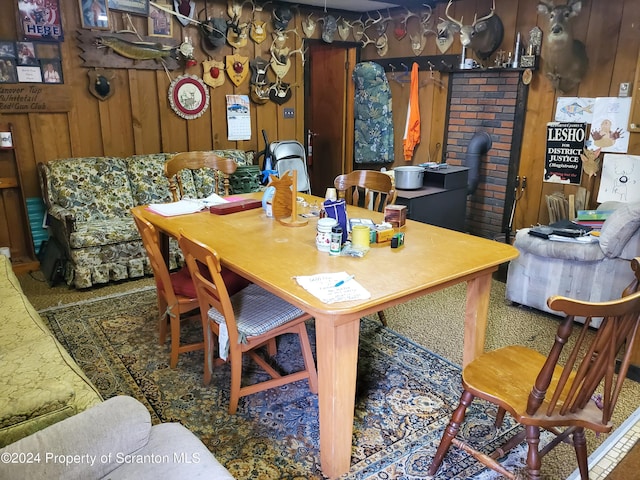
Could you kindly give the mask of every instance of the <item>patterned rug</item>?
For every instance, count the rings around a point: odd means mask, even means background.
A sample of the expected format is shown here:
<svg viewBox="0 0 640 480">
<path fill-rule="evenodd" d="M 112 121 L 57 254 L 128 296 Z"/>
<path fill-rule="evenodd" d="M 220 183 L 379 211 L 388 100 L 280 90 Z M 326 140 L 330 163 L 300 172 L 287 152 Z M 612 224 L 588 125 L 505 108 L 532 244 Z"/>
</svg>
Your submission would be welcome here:
<svg viewBox="0 0 640 480">
<path fill-rule="evenodd" d="M 237 479 L 320 479 L 318 414 L 317 397 L 309 392 L 307 381 L 303 381 L 241 398 L 237 414 L 227 414 L 230 381 L 228 365 L 216 369 L 210 386 L 202 384 L 203 352 L 181 354 L 177 369 L 169 369 L 169 344 L 158 345 L 156 328 L 158 315 L 154 290 L 144 291 L 44 310 L 40 312 L 58 338 L 106 398 L 116 395 L 130 395 L 145 403 L 152 415 L 153 423 L 178 421 L 197 435 Z M 376 320 L 363 319 L 361 325 L 351 470 L 345 479 L 429 479 L 426 473 L 450 414 L 457 404 L 461 390 L 459 368 L 384 327 Z M 517 432 L 517 426 L 507 417 L 502 428 L 497 431 L 492 424 L 496 409 L 476 399 L 469 410 L 462 434 L 470 444 L 488 453 Z M 466 454 L 453 447 L 435 478 L 495 478 Z M 302 365 L 299 344 L 295 336 L 285 336 L 279 343 L 275 363 L 284 371 L 299 370 Z M 242 381 L 251 382 L 265 377 L 260 369 L 246 362 Z M 193 341 L 202 335 L 198 321 L 186 325 L 184 339 Z M 315 348 L 313 324 L 308 324 L 313 348 Z M 516 451 L 512 461 L 518 464 L 523 457 Z"/>
</svg>

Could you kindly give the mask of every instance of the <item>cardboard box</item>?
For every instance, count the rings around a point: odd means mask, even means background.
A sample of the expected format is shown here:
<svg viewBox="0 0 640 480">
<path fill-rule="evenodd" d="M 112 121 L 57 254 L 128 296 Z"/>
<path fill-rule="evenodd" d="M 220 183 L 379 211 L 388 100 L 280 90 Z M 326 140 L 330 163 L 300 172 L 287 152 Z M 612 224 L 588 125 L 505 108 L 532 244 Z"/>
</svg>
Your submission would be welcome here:
<svg viewBox="0 0 640 480">
<path fill-rule="evenodd" d="M 384 214 L 384 221 L 389 223 L 395 228 L 399 228 L 404 226 L 406 222 L 407 207 L 404 205 L 389 205 L 385 207 Z"/>
<path fill-rule="evenodd" d="M 380 243 L 384 242 L 391 241 L 391 240 L 395 234 L 395 229 L 391 228 L 392 229 L 378 230 L 376 232 L 376 243 Z"/>
</svg>

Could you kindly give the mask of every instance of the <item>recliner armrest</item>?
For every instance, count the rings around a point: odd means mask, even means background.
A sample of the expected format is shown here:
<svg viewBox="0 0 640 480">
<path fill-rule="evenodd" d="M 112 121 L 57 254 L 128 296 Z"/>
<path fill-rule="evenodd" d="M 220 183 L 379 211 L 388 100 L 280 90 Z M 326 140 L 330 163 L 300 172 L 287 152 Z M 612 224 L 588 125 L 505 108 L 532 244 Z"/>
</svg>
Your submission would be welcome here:
<svg viewBox="0 0 640 480">
<path fill-rule="evenodd" d="M 57 478 L 76 479 L 99 479 L 120 466 L 118 456 L 130 454 L 142 448 L 148 443 L 151 429 L 151 417 L 145 406 L 132 397 L 117 396 L 87 410 L 48 427 L 1 449 L 0 454 L 15 454 L 17 459 L 23 458 L 23 461 L 9 462 L 0 462 L 0 478 L 28 478 L 33 480 Z"/>
</svg>

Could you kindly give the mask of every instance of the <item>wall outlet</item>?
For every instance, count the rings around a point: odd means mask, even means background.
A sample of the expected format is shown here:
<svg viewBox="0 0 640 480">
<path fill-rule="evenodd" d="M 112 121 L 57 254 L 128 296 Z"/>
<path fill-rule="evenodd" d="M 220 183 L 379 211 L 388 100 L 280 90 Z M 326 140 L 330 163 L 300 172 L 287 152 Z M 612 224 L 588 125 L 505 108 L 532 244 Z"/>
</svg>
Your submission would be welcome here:
<svg viewBox="0 0 640 480">
<path fill-rule="evenodd" d="M 290 119 L 294 118 L 294 108 L 284 108 L 283 111 L 283 117 L 286 119 Z"/>
<path fill-rule="evenodd" d="M 618 96 L 621 97 L 628 97 L 630 93 L 630 83 L 626 82 L 622 83 L 620 83 Z"/>
</svg>

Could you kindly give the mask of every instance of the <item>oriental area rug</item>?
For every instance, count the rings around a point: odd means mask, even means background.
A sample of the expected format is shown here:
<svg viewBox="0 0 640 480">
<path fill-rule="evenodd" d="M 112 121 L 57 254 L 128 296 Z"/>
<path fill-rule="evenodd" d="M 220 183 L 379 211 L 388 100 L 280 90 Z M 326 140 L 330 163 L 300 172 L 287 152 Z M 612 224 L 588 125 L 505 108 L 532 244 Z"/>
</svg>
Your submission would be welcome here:
<svg viewBox="0 0 640 480">
<path fill-rule="evenodd" d="M 158 312 L 154 290 L 144 289 L 136 292 L 47 309 L 40 312 L 54 333 L 106 399 L 116 395 L 130 395 L 144 403 L 151 413 L 153 422 L 179 422 L 197 435 L 236 479 L 323 479 L 319 462 L 318 402 L 305 380 L 241 398 L 237 414 L 227 413 L 230 380 L 228 364 L 217 368 L 209 386 L 203 385 L 203 355 L 202 351 L 182 354 L 176 369 L 169 368 L 169 343 L 159 346 L 157 331 Z M 377 320 L 362 319 L 361 326 L 351 468 L 345 479 L 428 479 L 427 471 L 443 430 L 458 402 L 461 389 L 459 368 L 380 324 Z M 475 400 L 460 433 L 470 443 L 488 454 L 517 432 L 518 428 L 508 415 L 499 431 L 493 426 L 494 406 Z M 498 477 L 464 452 L 453 447 L 435 478 L 486 479 Z M 298 337 L 286 336 L 280 339 L 275 363 L 285 372 L 302 368 Z M 265 378 L 262 371 L 247 360 L 243 372 L 243 383 Z M 185 324 L 183 340 L 194 341 L 202 337 L 199 320 Z M 523 463 L 525 453 L 522 448 L 513 452 L 505 463 L 512 470 Z M 313 349 L 315 336 L 311 322 L 308 326 Z"/>
</svg>

